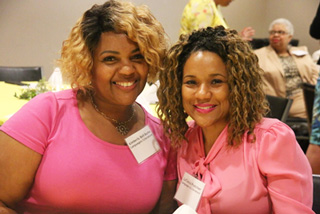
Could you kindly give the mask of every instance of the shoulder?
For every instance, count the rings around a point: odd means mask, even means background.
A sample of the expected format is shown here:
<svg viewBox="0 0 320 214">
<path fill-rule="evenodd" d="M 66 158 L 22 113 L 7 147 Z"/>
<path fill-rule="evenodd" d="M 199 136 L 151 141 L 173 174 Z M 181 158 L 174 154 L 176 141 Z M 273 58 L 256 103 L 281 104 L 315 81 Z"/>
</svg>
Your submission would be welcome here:
<svg viewBox="0 0 320 214">
<path fill-rule="evenodd" d="M 185 5 L 185 10 L 188 10 L 188 12 L 195 11 L 193 10 L 201 8 L 206 7 L 204 8 L 211 7 L 216 8 L 215 3 L 214 5 L 214 1 L 210 0 L 190 0 L 186 6 Z M 197 12 L 199 12 L 198 10 Z"/>
<path fill-rule="evenodd" d="M 188 4 L 191 5 L 207 4 L 206 5 L 213 3 L 213 1 L 211 0 L 189 0 Z"/>
<path fill-rule="evenodd" d="M 278 132 L 278 129 L 290 131 L 292 129 L 289 126 L 277 119 L 271 118 L 263 118 L 255 127 L 255 131 L 259 132 L 263 132 L 274 131 Z"/>
<path fill-rule="evenodd" d="M 271 47 L 270 46 L 267 46 L 254 50 L 254 53 L 258 54 L 257 55 L 261 54 L 265 54 L 267 52 L 272 52 L 273 51 Z"/>
<path fill-rule="evenodd" d="M 293 51 L 296 50 L 308 51 L 308 48 L 305 46 L 291 46 L 290 51 L 293 50 Z"/>
<path fill-rule="evenodd" d="M 51 121 L 52 119 L 57 117 L 56 116 L 60 114 L 65 114 L 66 110 L 70 110 L 73 108 L 77 108 L 76 93 L 70 89 L 71 90 L 66 90 L 58 92 L 49 92 L 43 93 L 38 95 L 32 99 L 21 108 L 16 114 L 21 116 L 21 115 L 25 114 L 32 115 L 38 115 L 37 118 L 47 119 Z"/>
<path fill-rule="evenodd" d="M 46 92 L 38 95 L 31 100 L 30 99 L 31 104 L 33 102 L 45 102 L 43 101 L 52 102 L 57 102 L 60 100 L 64 100 L 68 99 L 68 100 L 77 98 L 76 97 L 75 92 L 70 89 L 68 90 L 67 90 L 56 92 Z"/>
<path fill-rule="evenodd" d="M 259 59 L 259 61 L 263 60 L 263 61 L 268 59 L 268 56 L 275 54 L 275 53 L 271 46 L 267 46 L 254 50 L 254 52 L 257 56 Z"/>
<path fill-rule="evenodd" d="M 71 90 L 73 89 L 67 89 L 69 90 L 58 91 L 60 92 L 55 92 L 54 94 L 57 100 L 73 99 L 77 98 L 76 97 L 76 91 Z"/>
<path fill-rule="evenodd" d="M 263 118 L 260 123 L 257 124 L 254 130 L 254 132 L 256 136 L 256 140 L 257 146 L 262 148 L 264 147 L 268 147 L 272 145 L 276 147 L 280 146 L 281 147 L 296 147 L 297 144 L 295 135 L 292 129 L 286 124 L 277 119 L 269 118 Z"/>
</svg>

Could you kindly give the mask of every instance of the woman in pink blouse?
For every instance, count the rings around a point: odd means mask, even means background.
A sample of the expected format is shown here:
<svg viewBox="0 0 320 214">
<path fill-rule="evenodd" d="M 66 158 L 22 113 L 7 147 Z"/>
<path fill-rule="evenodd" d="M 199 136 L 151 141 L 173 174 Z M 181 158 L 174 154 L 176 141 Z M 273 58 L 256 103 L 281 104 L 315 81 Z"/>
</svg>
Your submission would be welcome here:
<svg viewBox="0 0 320 214">
<path fill-rule="evenodd" d="M 206 184 L 204 188 L 197 210 L 198 214 L 218 213 L 257 213 L 261 214 L 274 213 L 312 213 L 312 176 L 311 169 L 307 160 L 296 140 L 293 131 L 285 124 L 276 119 L 263 118 L 268 108 L 262 88 L 261 72 L 256 55 L 252 51 L 248 44 L 242 40 L 234 30 L 227 30 L 221 26 L 214 28 L 210 27 L 196 31 L 189 36 L 182 36 L 178 42 L 170 49 L 167 59 L 167 68 L 160 74 L 159 103 L 159 115 L 169 135 L 178 148 L 178 168 L 179 186 L 183 175 L 187 172 Z M 189 115 L 193 120 L 189 124 L 185 121 Z"/>
</svg>

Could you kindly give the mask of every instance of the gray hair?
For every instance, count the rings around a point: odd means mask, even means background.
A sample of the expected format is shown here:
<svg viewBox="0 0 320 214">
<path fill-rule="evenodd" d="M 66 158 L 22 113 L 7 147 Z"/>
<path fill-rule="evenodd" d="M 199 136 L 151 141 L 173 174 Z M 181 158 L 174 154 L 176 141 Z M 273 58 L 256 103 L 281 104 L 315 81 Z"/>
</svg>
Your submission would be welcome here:
<svg viewBox="0 0 320 214">
<path fill-rule="evenodd" d="M 289 35 L 293 36 L 294 30 L 292 23 L 288 20 L 284 18 L 280 18 L 278 19 L 277 19 L 271 22 L 271 24 L 269 26 L 269 31 L 271 31 L 273 26 L 277 24 L 281 24 L 285 26 Z"/>
</svg>

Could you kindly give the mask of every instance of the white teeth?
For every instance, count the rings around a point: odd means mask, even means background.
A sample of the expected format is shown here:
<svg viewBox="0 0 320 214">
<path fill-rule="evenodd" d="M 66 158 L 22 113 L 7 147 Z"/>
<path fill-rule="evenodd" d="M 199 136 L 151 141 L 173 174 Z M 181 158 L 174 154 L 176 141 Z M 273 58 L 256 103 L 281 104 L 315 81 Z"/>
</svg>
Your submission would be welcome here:
<svg viewBox="0 0 320 214">
<path fill-rule="evenodd" d="M 212 107 L 213 106 L 209 106 L 203 107 L 197 106 L 197 108 L 202 109 L 208 109 Z"/>
<path fill-rule="evenodd" d="M 133 82 L 116 82 L 116 84 L 124 87 L 128 87 L 133 85 L 134 84 L 134 80 Z"/>
</svg>

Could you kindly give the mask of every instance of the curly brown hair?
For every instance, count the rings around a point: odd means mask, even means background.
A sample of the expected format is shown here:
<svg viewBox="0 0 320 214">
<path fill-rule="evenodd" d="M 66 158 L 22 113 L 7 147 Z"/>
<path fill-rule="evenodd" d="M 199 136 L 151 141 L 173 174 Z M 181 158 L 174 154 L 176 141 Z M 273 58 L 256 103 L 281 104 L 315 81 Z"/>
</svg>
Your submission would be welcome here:
<svg viewBox="0 0 320 214">
<path fill-rule="evenodd" d="M 110 0 L 101 5 L 94 5 L 91 9 L 87 10 L 72 29 L 68 38 L 63 43 L 61 54 L 58 64 L 64 76 L 71 84 L 72 88 L 81 91 L 85 98 L 86 92 L 93 89 L 91 85 L 93 61 L 93 53 L 96 48 L 102 33 L 106 32 L 125 33 L 129 39 L 137 43 L 141 52 L 145 59 L 149 67 L 148 82 L 154 82 L 157 78 L 157 72 L 163 68 L 163 58 L 165 57 L 168 46 L 168 38 L 161 24 L 151 13 L 149 9 L 146 5 L 136 6 L 129 2 L 114 0 Z"/>
<path fill-rule="evenodd" d="M 220 56 L 226 66 L 228 77 L 228 84 L 230 92 L 229 98 L 230 106 L 228 120 L 228 145 L 233 146 L 237 146 L 241 144 L 241 139 L 246 131 L 248 131 L 248 136 L 252 135 L 252 142 L 256 141 L 253 131 L 256 124 L 261 120 L 268 110 L 268 105 L 262 88 L 261 69 L 258 64 L 258 59 L 247 42 L 243 41 L 236 31 L 227 29 L 221 26 L 213 28 L 209 27 L 192 32 L 190 35 L 181 35 L 177 43 L 172 46 L 165 60 L 165 69 L 159 74 L 160 86 L 157 93 L 159 100 L 157 113 L 162 122 L 164 129 L 175 145 L 179 145 L 184 138 L 185 141 L 185 134 L 188 128 L 186 120 L 188 116 L 184 111 L 182 101 L 182 96 L 181 92 L 182 84 L 183 69 L 186 62 L 192 53 L 199 51 L 209 51 L 215 53 Z"/>
</svg>

